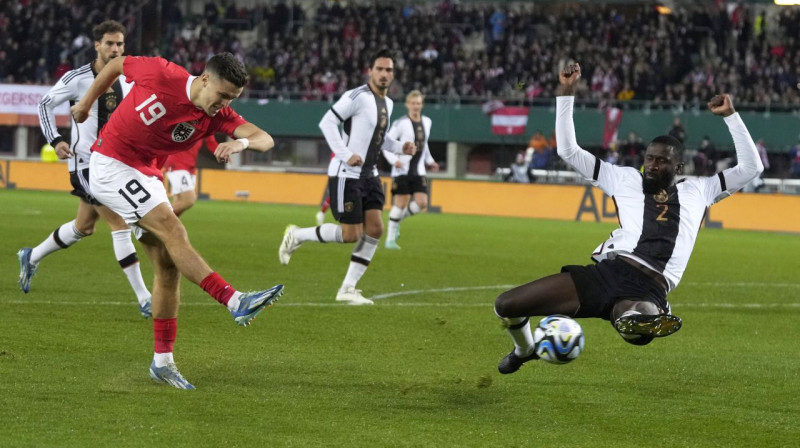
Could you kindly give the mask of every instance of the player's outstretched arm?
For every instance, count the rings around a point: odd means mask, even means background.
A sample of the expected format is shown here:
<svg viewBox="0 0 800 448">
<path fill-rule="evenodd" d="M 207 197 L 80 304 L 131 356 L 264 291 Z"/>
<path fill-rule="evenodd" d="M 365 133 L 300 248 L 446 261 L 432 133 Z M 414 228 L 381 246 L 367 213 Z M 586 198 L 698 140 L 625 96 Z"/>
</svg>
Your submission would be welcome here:
<svg viewBox="0 0 800 448">
<path fill-rule="evenodd" d="M 232 154 L 239 153 L 249 148 L 261 152 L 266 152 L 274 147 L 274 140 L 269 134 L 251 123 L 248 122 L 237 127 L 234 131 L 233 135 L 237 140 L 224 142 L 219 144 L 214 152 L 215 157 L 219 163 L 228 163 Z"/>
<path fill-rule="evenodd" d="M 92 105 L 100 96 L 103 92 L 107 91 L 119 76 L 123 74 L 123 66 L 126 56 L 121 56 L 110 60 L 100 72 L 84 96 L 78 103 L 71 107 L 73 117 L 77 123 L 83 123 L 88 117 Z"/>
<path fill-rule="evenodd" d="M 753 179 L 762 173 L 764 169 L 755 144 L 749 132 L 738 113 L 734 109 L 732 98 L 727 94 L 721 94 L 713 97 L 708 103 L 709 110 L 715 115 L 722 116 L 733 138 L 738 163 L 734 167 L 726 169 L 719 175 L 724 182 L 724 191 L 732 192 L 742 188 Z"/>
</svg>

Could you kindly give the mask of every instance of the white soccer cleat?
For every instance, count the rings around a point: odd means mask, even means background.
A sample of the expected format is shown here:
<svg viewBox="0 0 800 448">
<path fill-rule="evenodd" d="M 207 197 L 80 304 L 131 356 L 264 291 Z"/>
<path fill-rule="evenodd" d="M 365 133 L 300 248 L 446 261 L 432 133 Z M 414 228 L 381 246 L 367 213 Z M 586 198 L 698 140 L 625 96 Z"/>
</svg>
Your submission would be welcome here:
<svg viewBox="0 0 800 448">
<path fill-rule="evenodd" d="M 356 289 L 352 286 L 347 286 L 339 290 L 336 297 L 336 301 L 345 302 L 349 305 L 372 305 L 375 303 L 373 301 L 367 298 L 363 297 L 360 290 Z"/>
<path fill-rule="evenodd" d="M 293 234 L 298 227 L 294 225 L 290 225 L 286 227 L 282 242 L 279 248 L 279 259 L 281 264 L 288 265 L 292 255 L 300 246 L 303 243 L 297 242 Z"/>
<path fill-rule="evenodd" d="M 321 211 L 318 211 L 316 214 L 316 222 L 318 226 L 321 226 L 325 221 L 325 213 Z"/>
</svg>

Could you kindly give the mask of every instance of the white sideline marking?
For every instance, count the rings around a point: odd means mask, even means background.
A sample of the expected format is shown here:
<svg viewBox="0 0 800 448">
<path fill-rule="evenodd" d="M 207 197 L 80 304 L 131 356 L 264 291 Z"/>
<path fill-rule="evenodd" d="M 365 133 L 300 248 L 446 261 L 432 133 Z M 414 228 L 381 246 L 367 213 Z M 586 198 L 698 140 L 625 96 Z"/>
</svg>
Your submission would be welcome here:
<svg viewBox="0 0 800 448">
<path fill-rule="evenodd" d="M 488 285 L 482 286 L 452 287 L 398 291 L 374 295 L 371 299 L 382 301 L 389 298 L 411 295 L 416 295 L 433 293 L 486 290 L 506 290 L 519 285 Z M 694 308 L 723 308 L 727 309 L 746 308 L 800 308 L 800 303 L 795 302 L 783 303 L 672 303 L 672 306 Z M 27 304 L 34 305 L 62 306 L 66 305 L 79 306 L 133 306 L 137 304 L 133 300 L 124 302 L 112 301 L 82 302 L 70 302 L 27 300 L 10 300 L 8 301 L 0 301 L 0 304 L 23 305 Z M 491 297 L 487 297 L 486 303 L 434 302 L 385 302 L 385 306 L 408 307 L 436 307 L 459 308 L 488 308 L 492 306 Z M 737 282 L 733 283 L 713 282 L 686 282 L 684 285 L 707 286 L 766 287 L 793 288 L 800 288 L 800 283 Z M 330 300 L 325 302 L 311 302 L 301 303 L 282 301 L 277 306 L 310 307 L 347 306 Z M 221 306 L 213 301 L 193 303 L 182 303 L 181 307 Z"/>
</svg>

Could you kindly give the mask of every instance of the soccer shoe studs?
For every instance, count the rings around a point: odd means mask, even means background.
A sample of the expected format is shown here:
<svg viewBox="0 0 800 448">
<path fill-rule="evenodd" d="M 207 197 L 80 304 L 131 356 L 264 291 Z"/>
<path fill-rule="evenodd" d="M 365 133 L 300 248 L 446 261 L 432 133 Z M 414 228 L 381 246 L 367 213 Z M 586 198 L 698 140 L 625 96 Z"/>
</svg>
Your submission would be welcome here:
<svg viewBox="0 0 800 448">
<path fill-rule="evenodd" d="M 620 334 L 627 335 L 637 335 L 657 337 L 663 337 L 668 336 L 678 331 L 682 327 L 682 322 L 680 318 L 676 316 L 667 314 L 652 315 L 636 314 L 630 314 L 618 318 L 614 323 L 614 327 Z"/>
<path fill-rule="evenodd" d="M 284 293 L 283 285 L 277 285 L 267 290 L 245 293 L 239 298 L 240 303 L 237 309 L 231 312 L 236 323 L 241 326 L 247 326 L 255 319 L 258 314 L 271 305 Z"/>
</svg>

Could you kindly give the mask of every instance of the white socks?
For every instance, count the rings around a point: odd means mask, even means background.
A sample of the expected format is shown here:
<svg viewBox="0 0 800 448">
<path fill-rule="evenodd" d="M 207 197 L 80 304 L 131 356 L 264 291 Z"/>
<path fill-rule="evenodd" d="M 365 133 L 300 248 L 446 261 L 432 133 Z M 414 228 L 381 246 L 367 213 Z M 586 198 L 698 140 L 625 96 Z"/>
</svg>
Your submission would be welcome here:
<svg viewBox="0 0 800 448">
<path fill-rule="evenodd" d="M 420 213 L 421 212 L 421 208 L 419 206 L 416 202 L 410 202 L 408 206 L 404 211 L 404 213 L 401 219 L 403 219 L 409 216 Z"/>
<path fill-rule="evenodd" d="M 75 219 L 62 225 L 58 228 L 47 238 L 43 241 L 39 245 L 32 249 L 30 262 L 36 265 L 45 257 L 51 253 L 61 249 L 65 249 L 81 240 L 85 235 L 78 231 L 75 225 Z"/>
<path fill-rule="evenodd" d="M 342 284 L 342 288 L 349 286 L 355 286 L 363 275 L 376 251 L 378 246 L 379 240 L 369 236 L 366 234 L 362 234 L 361 238 L 356 244 L 351 256 L 351 261 L 345 278 Z"/>
<path fill-rule="evenodd" d="M 165 366 L 168 364 L 173 363 L 174 365 L 173 352 L 167 353 L 154 353 L 154 362 L 156 367 L 160 368 Z"/>
<path fill-rule="evenodd" d="M 392 206 L 390 211 L 389 218 L 387 233 L 387 240 L 394 241 L 397 237 L 397 229 L 401 220 L 403 219 L 404 214 L 404 210 L 396 206 Z"/>
<path fill-rule="evenodd" d="M 151 296 L 151 295 L 145 284 L 141 273 L 139 261 L 135 247 L 131 240 L 131 229 L 123 229 L 125 230 L 113 231 L 111 233 L 115 255 L 135 294 L 140 305 L 144 305 Z"/>
<path fill-rule="evenodd" d="M 293 233 L 295 240 L 301 243 L 309 241 L 326 243 L 331 242 L 343 243 L 341 226 L 329 223 L 315 227 L 301 228 L 295 229 Z"/>
<path fill-rule="evenodd" d="M 515 354 L 520 357 L 525 357 L 530 356 L 534 349 L 534 343 L 532 334 L 530 328 L 529 317 L 524 317 L 522 318 L 506 318 L 509 324 L 507 331 L 515 346 Z"/>
</svg>

